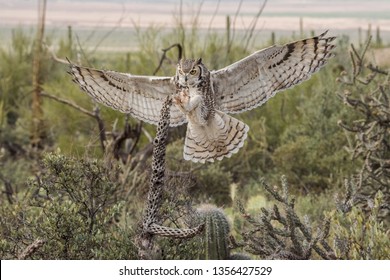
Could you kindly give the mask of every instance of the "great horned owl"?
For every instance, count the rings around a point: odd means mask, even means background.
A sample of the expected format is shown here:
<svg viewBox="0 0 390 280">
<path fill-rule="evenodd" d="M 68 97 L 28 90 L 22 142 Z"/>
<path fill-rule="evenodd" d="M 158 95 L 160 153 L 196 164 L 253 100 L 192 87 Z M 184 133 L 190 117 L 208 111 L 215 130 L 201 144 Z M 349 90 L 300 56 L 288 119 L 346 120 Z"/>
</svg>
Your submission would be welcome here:
<svg viewBox="0 0 390 280">
<path fill-rule="evenodd" d="M 219 70 L 209 71 L 200 59 L 185 59 L 178 62 L 175 77 L 141 76 L 83 67 L 70 63 L 70 72 L 74 80 L 80 87 L 97 101 L 105 105 L 133 116 L 143 121 L 156 125 L 159 120 L 160 111 L 167 96 L 171 96 L 175 105 L 171 109 L 170 126 L 177 126 L 188 122 L 184 148 L 184 159 L 204 163 L 228 157 L 237 152 L 243 145 L 248 133 L 249 127 L 241 121 L 228 115 L 244 112 L 262 105 L 278 92 L 291 87 L 307 79 L 327 63 L 328 59 L 334 55 L 331 51 L 335 46 L 331 43 L 336 37 L 326 37 L 326 32 L 318 36 L 290 43 L 280 46 L 276 45 L 256 52 L 239 61 Z"/>
</svg>

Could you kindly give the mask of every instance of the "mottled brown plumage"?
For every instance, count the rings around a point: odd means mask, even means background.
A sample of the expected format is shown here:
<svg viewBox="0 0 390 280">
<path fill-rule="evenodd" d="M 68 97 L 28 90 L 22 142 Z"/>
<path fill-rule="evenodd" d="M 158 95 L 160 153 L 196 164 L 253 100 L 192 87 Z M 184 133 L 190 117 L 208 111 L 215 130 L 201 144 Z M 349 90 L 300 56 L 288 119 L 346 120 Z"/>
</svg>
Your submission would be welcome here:
<svg viewBox="0 0 390 280">
<path fill-rule="evenodd" d="M 331 43 L 336 37 L 326 37 L 326 32 L 318 36 L 294 42 L 281 46 L 274 46 L 258 51 L 235 63 L 217 71 L 209 71 L 200 59 L 181 60 L 178 64 L 175 76 L 171 77 L 139 76 L 111 71 L 96 70 L 71 64 L 70 72 L 75 82 L 79 84 L 81 88 L 99 102 L 115 109 L 131 115 L 139 119 L 156 125 L 159 120 L 159 113 L 166 96 L 172 96 L 175 106 L 171 107 L 170 125 L 175 127 L 188 121 L 187 132 L 184 148 L 184 158 L 197 162 L 210 162 L 230 156 L 238 151 L 243 145 L 249 129 L 246 124 L 228 115 L 250 110 L 263 104 L 278 92 L 291 87 L 307 79 L 321 68 L 334 55 L 332 51 L 335 46 Z"/>
</svg>

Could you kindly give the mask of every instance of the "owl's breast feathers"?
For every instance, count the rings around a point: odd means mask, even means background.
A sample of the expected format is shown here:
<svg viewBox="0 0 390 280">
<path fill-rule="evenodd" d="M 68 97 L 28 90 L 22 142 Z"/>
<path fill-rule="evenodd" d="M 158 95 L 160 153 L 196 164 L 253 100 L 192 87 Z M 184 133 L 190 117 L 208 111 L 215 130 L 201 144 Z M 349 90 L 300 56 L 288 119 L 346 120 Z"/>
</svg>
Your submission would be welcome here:
<svg viewBox="0 0 390 280">
<path fill-rule="evenodd" d="M 184 148 L 184 159 L 196 162 L 212 162 L 215 160 L 220 160 L 225 157 L 229 157 L 240 149 L 243 145 L 246 138 L 249 127 L 242 122 L 220 111 L 215 111 L 213 99 L 214 97 L 210 87 L 207 87 L 206 91 L 202 91 L 201 87 L 191 87 L 189 88 L 183 88 L 175 95 L 173 100 L 177 107 L 186 115 L 188 122 Z"/>
<path fill-rule="evenodd" d="M 187 120 L 193 123 L 200 125 L 206 125 L 207 121 L 204 117 L 202 113 L 201 114 L 204 101 L 203 100 L 203 96 L 199 94 L 197 88 L 184 88 L 179 90 L 173 98 L 173 102 L 180 111 L 185 114 Z"/>
</svg>

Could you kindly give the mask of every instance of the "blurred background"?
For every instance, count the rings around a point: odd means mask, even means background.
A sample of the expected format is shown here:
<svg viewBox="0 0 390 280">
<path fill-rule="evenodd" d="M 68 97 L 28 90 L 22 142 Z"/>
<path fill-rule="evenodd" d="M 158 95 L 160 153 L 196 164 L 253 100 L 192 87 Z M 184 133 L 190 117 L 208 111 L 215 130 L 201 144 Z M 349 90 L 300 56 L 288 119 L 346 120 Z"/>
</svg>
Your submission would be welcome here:
<svg viewBox="0 0 390 280">
<path fill-rule="evenodd" d="M 202 31 L 210 29 L 224 31 L 226 27 L 226 17 L 230 16 L 232 20 L 232 26 L 239 31 L 250 27 L 254 17 L 265 2 L 252 0 L 238 1 L 229 0 L 225 1 L 210 0 L 206 1 L 176 1 L 172 0 L 154 1 L 139 1 L 123 0 L 117 1 L 89 0 L 85 1 L 67 0 L 51 0 L 47 2 L 46 13 L 46 29 L 55 36 L 59 36 L 67 31 L 67 26 L 71 26 L 83 39 L 97 40 L 108 29 L 116 28 L 102 46 L 108 49 L 123 50 L 137 47 L 134 37 L 134 26 L 145 28 L 152 26 L 159 28 L 163 28 L 165 33 L 168 29 L 177 27 L 179 17 L 186 29 L 195 25 Z M 256 41 L 264 43 L 273 31 L 278 36 L 287 35 L 293 32 L 298 35 L 306 31 L 314 30 L 318 32 L 330 29 L 334 35 L 348 34 L 353 41 L 364 40 L 366 33 L 377 34 L 387 43 L 390 39 L 390 3 L 385 0 L 364 1 L 360 0 L 339 1 L 335 0 L 324 1 L 320 0 L 273 0 L 266 3 L 256 26 Z M 25 28 L 35 28 L 38 19 L 37 6 L 39 1 L 27 0 L 21 0 L 9 1 L 1 0 L 0 20 L 2 44 L 9 42 L 11 29 L 19 26 Z M 93 30 L 94 36 L 89 35 Z"/>
<path fill-rule="evenodd" d="M 257 1 L 206 0 L 202 1 L 171 0 L 155 1 L 0 0 L 0 259 L 134 259 L 147 258 L 170 259 L 243 259 L 390 259 L 389 217 L 390 201 L 390 82 L 390 1 L 283 0 Z M 210 164 L 197 164 L 184 161 L 182 151 L 186 126 L 169 129 L 166 159 L 166 183 L 157 215 L 164 226 L 179 228 L 194 227 L 206 219 L 210 227 L 223 232 L 208 233 L 219 240 L 201 234 L 187 240 L 160 237 L 153 240 L 156 249 L 143 248 L 141 233 L 150 184 L 153 143 L 156 127 L 96 103 L 72 82 L 65 59 L 85 66 L 143 75 L 173 76 L 178 59 L 202 57 L 208 69 L 220 69 L 260 49 L 321 34 L 327 30 L 329 36 L 337 36 L 334 58 L 308 81 L 277 95 L 259 108 L 237 115 L 251 127 L 244 147 L 231 158 Z"/>
</svg>

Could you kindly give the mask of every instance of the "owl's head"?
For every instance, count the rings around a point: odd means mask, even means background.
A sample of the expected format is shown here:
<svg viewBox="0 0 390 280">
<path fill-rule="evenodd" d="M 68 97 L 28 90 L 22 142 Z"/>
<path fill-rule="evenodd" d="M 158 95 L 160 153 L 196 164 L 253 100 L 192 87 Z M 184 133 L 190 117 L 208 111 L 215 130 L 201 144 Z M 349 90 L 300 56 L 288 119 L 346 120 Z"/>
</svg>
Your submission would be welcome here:
<svg viewBox="0 0 390 280">
<path fill-rule="evenodd" d="M 176 78 L 179 84 L 186 87 L 189 86 L 195 86 L 199 84 L 204 78 L 207 74 L 208 70 L 207 69 L 203 64 L 201 58 L 200 58 L 196 60 L 192 59 L 181 59 L 177 65 Z"/>
</svg>

